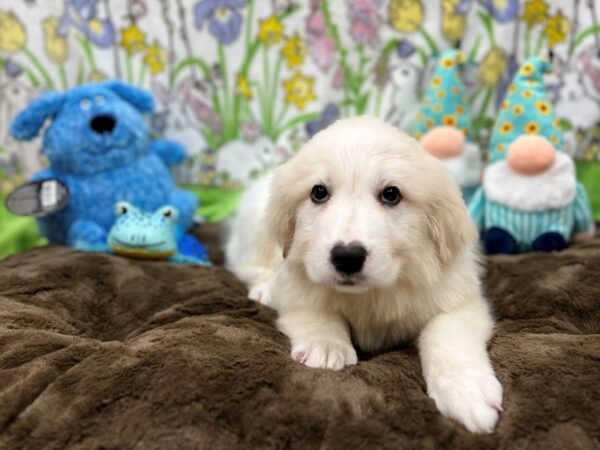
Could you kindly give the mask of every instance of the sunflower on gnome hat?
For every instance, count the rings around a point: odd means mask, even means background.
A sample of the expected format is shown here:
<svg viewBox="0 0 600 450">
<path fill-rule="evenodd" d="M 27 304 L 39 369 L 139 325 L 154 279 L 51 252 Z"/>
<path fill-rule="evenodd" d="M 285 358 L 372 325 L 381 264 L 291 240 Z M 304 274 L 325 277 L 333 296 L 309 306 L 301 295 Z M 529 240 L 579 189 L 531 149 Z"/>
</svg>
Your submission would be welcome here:
<svg viewBox="0 0 600 450">
<path fill-rule="evenodd" d="M 453 175 L 460 187 L 467 202 L 478 187 L 483 166 L 481 159 L 479 148 L 471 139 L 470 113 L 466 97 L 466 88 L 461 78 L 460 71 L 465 58 L 460 50 L 450 49 L 442 53 L 438 60 L 431 80 L 423 97 L 413 130 L 414 135 L 425 149 L 440 160 Z"/>
<path fill-rule="evenodd" d="M 534 251 L 560 251 L 567 247 L 568 243 L 591 239 L 596 229 L 586 190 L 576 180 L 574 162 L 565 152 L 559 121 L 547 97 L 542 78 L 551 68 L 550 60 L 533 56 L 521 66 L 509 87 L 494 126 L 488 150 L 488 164 L 484 172 L 482 184 L 469 203 L 469 213 L 480 229 L 484 246 L 489 254 Z"/>
</svg>

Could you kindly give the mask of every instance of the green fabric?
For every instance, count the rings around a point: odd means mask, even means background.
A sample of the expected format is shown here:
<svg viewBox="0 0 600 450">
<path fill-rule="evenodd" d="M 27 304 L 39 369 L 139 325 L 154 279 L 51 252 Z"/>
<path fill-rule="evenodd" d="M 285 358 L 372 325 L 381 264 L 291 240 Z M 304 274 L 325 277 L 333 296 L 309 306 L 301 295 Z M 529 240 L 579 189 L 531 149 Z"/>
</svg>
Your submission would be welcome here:
<svg viewBox="0 0 600 450">
<path fill-rule="evenodd" d="M 586 189 L 592 206 L 595 220 L 600 222 L 600 164 L 593 161 L 586 161 L 576 160 L 577 175 L 578 179 Z"/>
<path fill-rule="evenodd" d="M 547 59 L 539 57 L 531 57 L 521 66 L 514 77 L 500 108 L 500 112 L 493 129 L 488 152 L 488 161 L 491 163 L 499 161 L 505 158 L 506 152 L 511 143 L 519 137 L 525 135 L 540 135 L 552 143 L 557 151 L 562 151 L 564 147 L 563 137 L 557 116 L 547 97 L 547 93 L 542 78 L 545 73 L 551 70 L 551 64 Z"/>
<path fill-rule="evenodd" d="M 0 260 L 1 260 L 12 254 L 18 253 L 34 247 L 45 245 L 48 242 L 39 234 L 35 220 L 31 218 L 15 216 L 8 212 L 4 205 L 4 197 L 0 196 Z"/>
<path fill-rule="evenodd" d="M 453 126 L 463 131 L 467 136 L 470 132 L 469 118 L 470 114 L 466 96 L 466 88 L 459 73 L 464 57 L 461 51 L 451 49 L 442 53 L 437 63 L 431 80 L 423 97 L 414 127 L 415 137 L 420 138 L 428 131 L 439 126 Z"/>
</svg>

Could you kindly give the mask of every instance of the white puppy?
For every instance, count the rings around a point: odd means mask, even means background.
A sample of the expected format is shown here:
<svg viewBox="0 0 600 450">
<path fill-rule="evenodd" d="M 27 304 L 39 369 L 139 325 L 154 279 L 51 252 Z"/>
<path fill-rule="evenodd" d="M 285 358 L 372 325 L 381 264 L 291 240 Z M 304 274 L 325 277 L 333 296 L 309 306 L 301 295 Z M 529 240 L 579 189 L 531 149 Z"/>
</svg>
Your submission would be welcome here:
<svg viewBox="0 0 600 450">
<path fill-rule="evenodd" d="M 310 367 L 339 369 L 358 362 L 354 344 L 368 352 L 379 351 L 407 341 L 416 340 L 428 391 L 442 414 L 460 421 L 472 432 L 492 432 L 497 422 L 502 402 L 502 388 L 495 376 L 486 351 L 486 343 L 492 334 L 493 322 L 480 288 L 476 230 L 469 218 L 458 187 L 442 164 L 420 147 L 417 141 L 391 126 L 371 117 L 358 117 L 339 121 L 315 136 L 289 161 L 249 190 L 243 198 L 226 248 L 228 267 L 249 285 L 251 298 L 273 305 L 279 312 L 278 326 L 291 340 L 293 359 Z"/>
</svg>

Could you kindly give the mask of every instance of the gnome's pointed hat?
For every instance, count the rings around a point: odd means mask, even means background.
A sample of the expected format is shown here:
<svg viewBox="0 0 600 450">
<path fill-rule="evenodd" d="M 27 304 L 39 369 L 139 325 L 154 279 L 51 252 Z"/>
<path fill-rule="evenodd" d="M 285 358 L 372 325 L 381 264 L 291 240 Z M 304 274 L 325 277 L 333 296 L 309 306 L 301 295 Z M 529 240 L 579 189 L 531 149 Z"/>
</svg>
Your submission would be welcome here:
<svg viewBox="0 0 600 450">
<path fill-rule="evenodd" d="M 442 53 L 437 63 L 431 80 L 426 90 L 419 109 L 413 131 L 416 138 L 421 139 L 425 133 L 438 126 L 452 126 L 462 131 L 466 136 L 470 133 L 469 116 L 469 109 L 466 96 L 466 88 L 460 76 L 459 72 L 464 60 L 464 55 L 460 50 L 450 49 Z"/>
<path fill-rule="evenodd" d="M 543 75 L 551 70 L 552 66 L 548 59 L 535 56 L 528 59 L 518 70 L 507 90 L 507 94 L 500 107 L 500 112 L 496 120 L 488 149 L 488 164 L 505 159 L 507 150 L 511 143 L 520 136 L 527 135 L 538 135 L 548 140 L 554 147 L 556 151 L 563 151 L 563 137 L 560 126 L 560 122 L 548 98 L 546 89 L 543 83 Z"/>
</svg>

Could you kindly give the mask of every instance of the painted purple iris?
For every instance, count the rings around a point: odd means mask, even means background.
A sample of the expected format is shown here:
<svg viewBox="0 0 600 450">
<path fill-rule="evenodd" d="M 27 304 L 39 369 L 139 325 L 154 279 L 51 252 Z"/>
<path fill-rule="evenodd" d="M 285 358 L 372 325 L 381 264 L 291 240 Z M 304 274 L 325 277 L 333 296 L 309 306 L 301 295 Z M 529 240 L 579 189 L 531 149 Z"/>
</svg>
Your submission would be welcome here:
<svg viewBox="0 0 600 450">
<path fill-rule="evenodd" d="M 240 33 L 242 22 L 242 16 L 237 10 L 246 5 L 246 0 L 202 0 L 196 4 L 194 9 L 195 23 L 196 28 L 201 29 L 205 21 L 209 21 L 209 30 L 212 35 L 217 38 L 220 43 L 225 44 L 231 44 L 236 40 Z"/>
<path fill-rule="evenodd" d="M 466 15 L 469 11 L 473 2 L 473 0 L 460 0 L 454 10 L 454 14 L 462 15 Z"/>
<path fill-rule="evenodd" d="M 518 0 L 505 0 L 501 1 L 497 0 L 479 0 L 479 2 L 497 21 L 501 23 L 505 23 L 510 21 L 514 19 L 518 16 L 519 8 L 519 4 Z"/>
<path fill-rule="evenodd" d="M 495 103 L 495 110 L 498 111 L 500 107 L 501 103 L 505 96 L 507 89 L 519 67 L 519 64 L 514 55 L 509 55 L 507 67 L 504 73 L 501 77 L 497 85 Z"/>
<path fill-rule="evenodd" d="M 101 48 L 105 48 L 109 47 L 113 44 L 115 37 L 115 31 L 113 26 L 108 19 L 99 19 L 97 16 L 97 6 L 98 0 L 65 0 L 65 11 L 60 20 L 60 24 L 58 30 L 58 34 L 64 36 L 66 35 L 70 27 L 74 27 L 82 33 L 95 45 Z"/>
<path fill-rule="evenodd" d="M 415 53 L 416 49 L 416 48 L 410 41 L 402 39 L 398 43 L 396 47 L 396 51 L 398 55 L 401 59 L 406 59 L 413 55 Z"/>
<path fill-rule="evenodd" d="M 4 69 L 6 73 L 9 77 L 14 78 L 18 77 L 23 71 L 23 69 L 21 65 L 15 60 L 11 58 L 7 58 L 5 61 L 4 65 Z"/>
<path fill-rule="evenodd" d="M 328 103 L 325 107 L 321 116 L 321 117 L 315 120 L 307 122 L 305 125 L 305 129 L 310 138 L 318 132 L 326 128 L 340 118 L 340 110 L 338 106 L 332 103 Z"/>
</svg>

